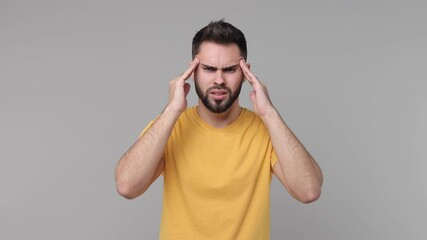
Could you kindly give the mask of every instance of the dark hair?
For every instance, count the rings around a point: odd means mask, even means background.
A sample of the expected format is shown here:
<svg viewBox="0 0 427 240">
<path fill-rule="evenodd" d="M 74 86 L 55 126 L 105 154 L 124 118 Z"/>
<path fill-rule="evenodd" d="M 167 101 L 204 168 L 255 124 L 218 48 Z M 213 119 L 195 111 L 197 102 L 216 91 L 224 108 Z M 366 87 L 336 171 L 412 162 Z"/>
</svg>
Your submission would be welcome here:
<svg viewBox="0 0 427 240">
<path fill-rule="evenodd" d="M 206 26 L 197 32 L 194 37 L 192 41 L 192 58 L 194 58 L 199 52 L 200 45 L 205 41 L 211 41 L 215 43 L 222 44 L 230 44 L 235 43 L 239 47 L 241 55 L 246 61 L 247 57 L 247 51 L 246 40 L 244 34 L 238 29 L 229 23 L 225 22 L 223 19 L 218 21 L 212 21 Z"/>
</svg>

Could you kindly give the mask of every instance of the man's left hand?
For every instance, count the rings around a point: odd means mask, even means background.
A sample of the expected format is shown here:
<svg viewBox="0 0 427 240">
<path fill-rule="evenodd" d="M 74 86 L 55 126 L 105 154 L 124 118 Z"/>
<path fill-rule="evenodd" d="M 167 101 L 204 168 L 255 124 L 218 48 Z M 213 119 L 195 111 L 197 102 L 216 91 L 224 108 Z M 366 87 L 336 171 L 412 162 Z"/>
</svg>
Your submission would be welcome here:
<svg viewBox="0 0 427 240">
<path fill-rule="evenodd" d="M 274 109 L 274 108 L 270 99 L 266 86 L 259 81 L 259 80 L 250 70 L 243 59 L 241 59 L 240 64 L 240 66 L 243 72 L 245 77 L 251 85 L 252 86 L 254 90 L 250 92 L 249 96 L 251 101 L 252 102 L 255 113 L 261 117 L 261 118 L 265 116 L 268 112 L 270 110 Z"/>
</svg>

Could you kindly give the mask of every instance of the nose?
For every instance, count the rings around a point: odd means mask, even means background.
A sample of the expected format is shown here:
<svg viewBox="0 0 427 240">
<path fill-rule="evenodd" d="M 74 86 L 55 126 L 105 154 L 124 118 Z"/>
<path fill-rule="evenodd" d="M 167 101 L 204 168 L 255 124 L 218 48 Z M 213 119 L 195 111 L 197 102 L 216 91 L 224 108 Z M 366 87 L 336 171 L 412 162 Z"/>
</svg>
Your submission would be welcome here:
<svg viewBox="0 0 427 240">
<path fill-rule="evenodd" d="M 225 79 L 224 79 L 222 71 L 218 71 L 216 77 L 215 75 L 215 79 L 214 84 L 219 85 L 223 85 L 225 81 Z"/>
</svg>

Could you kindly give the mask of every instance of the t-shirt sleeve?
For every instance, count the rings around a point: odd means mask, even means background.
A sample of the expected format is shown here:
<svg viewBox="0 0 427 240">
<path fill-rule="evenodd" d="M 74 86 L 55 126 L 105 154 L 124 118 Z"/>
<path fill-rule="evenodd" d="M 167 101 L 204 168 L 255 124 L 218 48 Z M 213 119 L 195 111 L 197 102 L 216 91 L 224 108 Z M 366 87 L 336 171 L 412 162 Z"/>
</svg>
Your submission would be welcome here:
<svg viewBox="0 0 427 240">
<path fill-rule="evenodd" d="M 158 118 L 160 115 L 158 115 L 150 122 L 149 123 L 144 129 L 143 129 L 138 138 L 140 138 L 153 124 Z"/>
<path fill-rule="evenodd" d="M 142 131 L 139 136 L 138 139 L 149 129 L 156 120 L 158 117 L 155 118 L 155 119 L 150 122 L 149 123 Z"/>
</svg>

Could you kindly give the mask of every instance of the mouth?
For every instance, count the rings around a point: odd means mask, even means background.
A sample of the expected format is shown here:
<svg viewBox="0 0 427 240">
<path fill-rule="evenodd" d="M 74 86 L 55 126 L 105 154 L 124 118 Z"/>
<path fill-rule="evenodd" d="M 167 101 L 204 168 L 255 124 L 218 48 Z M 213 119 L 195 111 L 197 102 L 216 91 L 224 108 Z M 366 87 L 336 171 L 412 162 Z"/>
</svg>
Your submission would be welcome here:
<svg viewBox="0 0 427 240">
<path fill-rule="evenodd" d="M 214 100 L 222 100 L 226 98 L 228 94 L 229 93 L 225 90 L 213 89 L 215 90 L 210 91 L 210 95 L 212 96 Z"/>
</svg>

